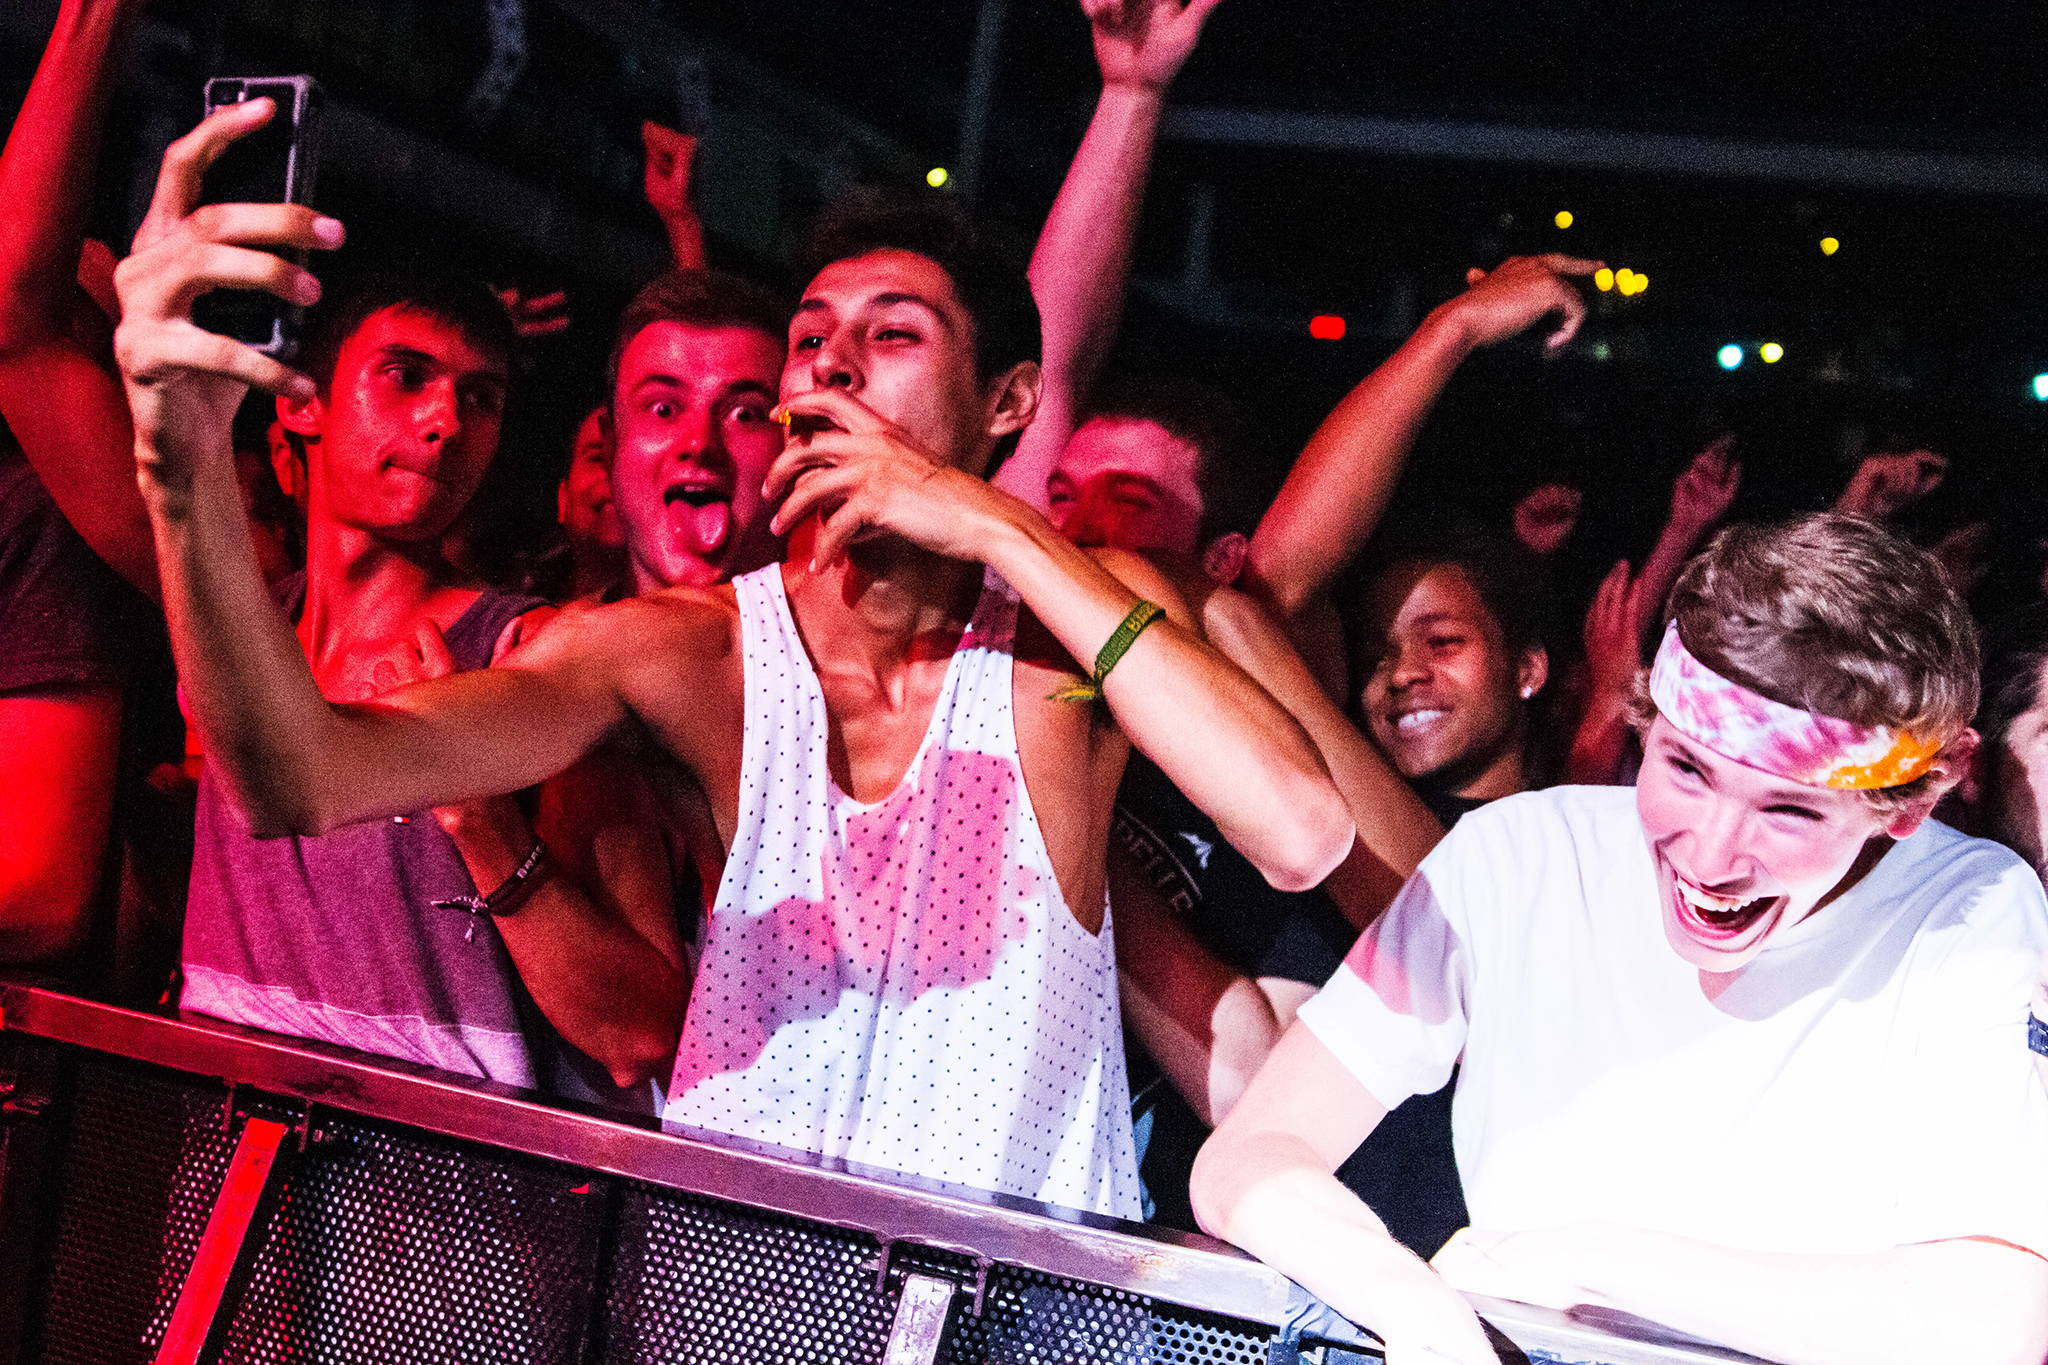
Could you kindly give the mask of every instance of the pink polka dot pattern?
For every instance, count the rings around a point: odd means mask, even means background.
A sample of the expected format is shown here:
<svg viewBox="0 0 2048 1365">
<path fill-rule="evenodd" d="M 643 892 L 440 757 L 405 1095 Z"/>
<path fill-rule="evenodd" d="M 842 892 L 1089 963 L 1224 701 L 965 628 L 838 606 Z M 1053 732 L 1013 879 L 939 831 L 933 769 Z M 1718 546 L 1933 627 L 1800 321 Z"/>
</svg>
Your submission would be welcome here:
<svg viewBox="0 0 2048 1365">
<path fill-rule="evenodd" d="M 1091 936 L 1076 923 L 1061 895 L 1018 765 L 1011 701 L 1015 594 L 992 573 L 950 669 L 917 757 L 896 790 L 870 806 L 842 794 L 828 775 L 824 699 L 784 599 L 779 565 L 737 580 L 744 641 L 747 707 L 738 829 L 710 921 L 665 1115 L 673 1122 L 1025 1198 L 1134 1218 L 1138 1210 L 1110 928 Z"/>
</svg>

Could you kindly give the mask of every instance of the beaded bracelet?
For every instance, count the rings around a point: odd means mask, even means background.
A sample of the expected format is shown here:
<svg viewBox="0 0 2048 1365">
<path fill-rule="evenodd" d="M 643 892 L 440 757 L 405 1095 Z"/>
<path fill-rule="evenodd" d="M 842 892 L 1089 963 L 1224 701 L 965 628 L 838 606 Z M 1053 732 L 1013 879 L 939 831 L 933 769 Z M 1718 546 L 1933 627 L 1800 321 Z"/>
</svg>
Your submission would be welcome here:
<svg viewBox="0 0 2048 1365">
<path fill-rule="evenodd" d="M 1103 695 L 1103 682 L 1141 633 L 1165 615 L 1163 609 L 1149 601 L 1140 598 L 1112 633 L 1099 652 L 1088 681 L 1065 684 L 1048 696 L 1048 700 L 1067 702 L 1099 700 Z"/>
</svg>

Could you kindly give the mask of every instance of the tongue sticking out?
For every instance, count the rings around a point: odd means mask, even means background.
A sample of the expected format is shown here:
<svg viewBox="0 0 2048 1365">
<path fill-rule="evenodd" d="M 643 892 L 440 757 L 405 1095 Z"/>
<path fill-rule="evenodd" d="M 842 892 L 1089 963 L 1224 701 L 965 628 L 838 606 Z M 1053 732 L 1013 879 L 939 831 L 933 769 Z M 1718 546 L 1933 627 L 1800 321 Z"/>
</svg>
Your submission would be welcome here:
<svg viewBox="0 0 2048 1365">
<path fill-rule="evenodd" d="M 731 527 L 731 508 L 729 502 L 715 501 L 680 509 L 682 525 L 696 552 L 705 555 L 713 554 L 721 548 L 729 535 Z"/>
</svg>

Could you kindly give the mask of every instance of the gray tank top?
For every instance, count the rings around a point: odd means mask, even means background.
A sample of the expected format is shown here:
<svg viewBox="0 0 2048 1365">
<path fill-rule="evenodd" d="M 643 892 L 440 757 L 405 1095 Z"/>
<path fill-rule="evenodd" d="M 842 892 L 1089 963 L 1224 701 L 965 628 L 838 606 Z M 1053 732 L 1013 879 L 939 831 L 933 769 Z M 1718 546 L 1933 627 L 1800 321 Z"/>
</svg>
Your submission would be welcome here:
<svg viewBox="0 0 2048 1365">
<path fill-rule="evenodd" d="M 351 825 L 319 837 L 255 839 L 209 767 L 199 783 L 194 859 L 183 944 L 183 1008 L 214 1017 L 525 1087 L 545 1085 L 552 1067 L 542 1054 L 558 1045 L 526 995 L 493 923 L 462 911 L 434 906 L 436 900 L 478 894 L 460 855 L 429 810 Z M 542 602 L 487 588 L 445 634 L 458 671 L 484 667 L 506 625 Z M 280 586 L 294 618 L 304 601 L 302 575 Z M 531 1046 L 528 1035 L 537 1023 L 547 1045 Z"/>
</svg>

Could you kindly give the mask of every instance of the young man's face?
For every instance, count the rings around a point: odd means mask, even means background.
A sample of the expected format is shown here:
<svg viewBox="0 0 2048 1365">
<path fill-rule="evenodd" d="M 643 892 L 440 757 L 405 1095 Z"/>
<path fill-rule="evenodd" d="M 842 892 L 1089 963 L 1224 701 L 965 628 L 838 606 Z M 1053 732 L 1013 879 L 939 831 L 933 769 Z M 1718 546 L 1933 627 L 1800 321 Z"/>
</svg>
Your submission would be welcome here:
<svg viewBox="0 0 2048 1365">
<path fill-rule="evenodd" d="M 901 429 L 938 461 L 981 475 L 995 442 L 988 425 L 993 401 L 977 377 L 974 326 L 946 271 L 931 259 L 908 251 L 884 249 L 832 263 L 811 282 L 790 326 L 789 351 L 779 390 L 783 401 L 820 389 L 838 388 Z"/>
<path fill-rule="evenodd" d="M 1681 958 L 1707 972 L 1730 973 L 1754 958 L 1772 937 L 1811 914 L 1845 878 L 1868 842 L 1888 825 L 1860 792 L 1805 786 L 1721 756 L 1686 736 L 1659 715 L 1645 738 L 1645 756 L 1638 782 L 1638 813 L 1653 856 L 1666 938 Z"/>
<path fill-rule="evenodd" d="M 1379 657 L 1364 686 L 1363 707 L 1371 735 L 1405 778 L 1429 781 L 1456 795 L 1491 798 L 1519 791 L 1523 779 L 1519 753 L 1522 688 L 1539 688 L 1544 680 L 1540 653 L 1517 659 L 1508 650 L 1502 628 L 1459 566 L 1399 566 L 1376 584 L 1368 605 L 1367 641 L 1379 643 Z"/>
<path fill-rule="evenodd" d="M 1084 423 L 1070 438 L 1048 483 L 1050 518 L 1066 538 L 1083 547 L 1110 546 L 1132 551 L 1193 555 L 1199 549 L 1202 500 L 1195 474 L 1200 454 L 1192 444 L 1173 436 L 1153 421 L 1103 416 Z"/>
<path fill-rule="evenodd" d="M 748 327 L 703 327 L 661 320 L 635 334 L 622 354 L 613 401 L 614 450 L 611 484 L 638 591 L 674 586 L 704 587 L 774 561 L 780 552 L 760 490 L 770 466 L 782 448 L 783 430 L 768 418 L 784 356 L 779 341 Z"/>
<path fill-rule="evenodd" d="M 624 545 L 623 531 L 613 501 L 611 486 L 612 444 L 603 408 L 586 415 L 574 438 L 570 467 L 558 490 L 558 519 L 571 546 L 593 545 L 614 552 Z"/>
<path fill-rule="evenodd" d="M 440 538 L 472 498 L 497 450 L 508 379 L 506 358 L 474 343 L 455 323 L 395 305 L 370 315 L 343 344 L 326 395 L 301 406 L 279 401 L 284 425 L 309 438 L 309 521 L 328 520 L 404 543 Z"/>
</svg>

